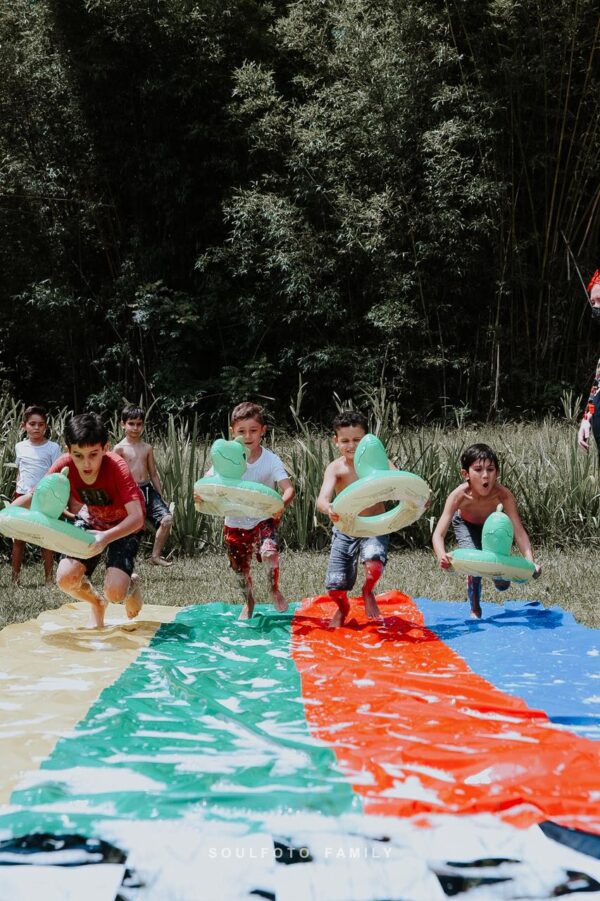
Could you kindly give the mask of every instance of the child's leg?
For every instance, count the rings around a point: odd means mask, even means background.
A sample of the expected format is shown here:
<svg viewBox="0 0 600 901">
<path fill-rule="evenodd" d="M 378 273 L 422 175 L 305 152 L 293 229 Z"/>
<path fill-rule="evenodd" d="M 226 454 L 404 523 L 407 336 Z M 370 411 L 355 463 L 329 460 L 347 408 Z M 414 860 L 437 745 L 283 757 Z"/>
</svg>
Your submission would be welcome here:
<svg viewBox="0 0 600 901">
<path fill-rule="evenodd" d="M 332 532 L 332 540 L 325 585 L 331 600 L 337 605 L 338 609 L 330 621 L 328 626 L 335 627 L 343 625 L 350 609 L 347 592 L 352 588 L 356 580 L 357 560 L 360 540 L 352 538 L 334 528 Z"/>
<path fill-rule="evenodd" d="M 132 572 L 131 576 L 121 570 L 114 567 L 107 567 L 104 583 L 104 593 L 107 600 L 112 603 L 124 602 L 127 618 L 132 619 L 139 614 L 143 604 L 138 575 Z"/>
<path fill-rule="evenodd" d="M 108 546 L 106 554 L 106 571 L 104 583 L 104 593 L 108 601 L 116 603 L 124 601 L 127 618 L 132 619 L 139 614 L 143 604 L 138 576 L 133 571 L 142 532 L 138 532 L 118 539 Z"/>
<path fill-rule="evenodd" d="M 251 564 L 254 542 L 253 530 L 246 530 L 225 526 L 224 537 L 230 566 L 237 577 L 239 586 L 242 592 L 245 602 L 240 615 L 241 620 L 252 618 L 255 602 L 251 572 Z"/>
<path fill-rule="evenodd" d="M 171 562 L 162 558 L 162 551 L 170 534 L 173 520 L 172 514 L 161 496 L 151 483 L 144 483 L 142 488 L 146 501 L 148 518 L 156 530 L 152 552 L 150 560 L 153 565 L 172 566 Z"/>
<path fill-rule="evenodd" d="M 381 614 L 374 595 L 374 589 L 382 574 L 387 560 L 387 553 L 389 545 L 389 535 L 361 539 L 361 559 L 364 565 L 365 580 L 362 589 L 362 594 L 365 604 L 365 610 L 368 618 L 379 618 Z"/>
<path fill-rule="evenodd" d="M 330 590 L 328 593 L 331 600 L 335 602 L 338 608 L 329 622 L 328 626 L 334 628 L 343 625 L 349 612 L 350 608 L 347 592 L 343 591 Z"/>
<path fill-rule="evenodd" d="M 42 551 L 42 555 L 45 578 L 45 583 L 47 586 L 52 584 L 53 578 L 53 571 L 54 555 L 53 551 L 43 548 Z"/>
<path fill-rule="evenodd" d="M 362 594 L 365 604 L 365 609 L 366 613 L 369 618 L 377 618 L 381 616 L 381 612 L 377 605 L 374 593 L 374 587 L 382 575 L 384 567 L 382 563 L 378 561 L 368 561 L 364 562 L 365 580 L 362 589 Z"/>
<path fill-rule="evenodd" d="M 57 586 L 72 598 L 90 603 L 91 607 L 91 625 L 96 628 L 102 628 L 104 624 L 104 617 L 106 601 L 93 587 L 86 572 L 91 568 L 81 561 L 73 558 L 62 558 L 57 569 Z M 96 563 L 90 562 L 92 566 Z"/>
<path fill-rule="evenodd" d="M 509 580 L 499 579 L 495 579 L 493 580 L 495 588 L 499 591 L 504 591 L 509 588 L 511 584 Z"/>
<path fill-rule="evenodd" d="M 12 566 L 12 579 L 13 583 L 18 584 L 24 554 L 25 542 L 21 540 L 13 539 L 11 562 Z"/>
<path fill-rule="evenodd" d="M 460 548 L 474 549 L 481 550 L 482 544 L 482 526 L 464 520 L 457 510 L 452 519 L 452 524 L 457 542 Z M 472 616 L 480 619 L 482 615 L 481 604 L 482 582 L 481 577 L 471 576 L 467 576 L 467 597 L 470 604 Z"/>
<path fill-rule="evenodd" d="M 467 594 L 471 609 L 472 614 L 474 618 L 481 618 L 482 612 L 480 604 L 481 600 L 481 591 L 482 581 L 481 577 L 471 576 L 467 576 Z"/>
<path fill-rule="evenodd" d="M 162 519 L 156 532 L 151 557 L 151 562 L 156 565 L 167 566 L 171 566 L 172 562 L 167 560 L 162 557 L 162 551 L 170 534 L 172 525 L 172 517 L 170 514 Z"/>
<path fill-rule="evenodd" d="M 279 589 L 278 584 L 280 567 L 279 566 L 279 552 L 276 526 L 274 520 L 270 519 L 264 521 L 258 525 L 260 543 L 258 557 L 267 566 L 270 589 L 274 607 L 279 612 L 286 612 L 289 605 Z"/>
</svg>

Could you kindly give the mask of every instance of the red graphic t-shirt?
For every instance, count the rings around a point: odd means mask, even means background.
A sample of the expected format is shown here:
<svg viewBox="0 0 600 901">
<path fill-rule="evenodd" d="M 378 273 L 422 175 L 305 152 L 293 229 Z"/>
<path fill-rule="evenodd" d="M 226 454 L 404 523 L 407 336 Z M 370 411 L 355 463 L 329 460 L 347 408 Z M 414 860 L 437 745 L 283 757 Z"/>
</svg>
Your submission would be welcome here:
<svg viewBox="0 0 600 901">
<path fill-rule="evenodd" d="M 76 501 L 75 512 L 82 516 L 93 529 L 104 531 L 120 523 L 127 515 L 125 504 L 139 500 L 145 517 L 145 504 L 143 495 L 132 476 L 127 463 L 118 455 L 108 451 L 103 457 L 97 479 L 91 486 L 83 481 L 70 454 L 64 454 L 49 468 L 48 473 L 60 472 L 65 466 L 69 469 L 68 477 L 71 489 L 70 501 Z M 76 509 L 79 504 L 85 507 L 81 510 Z"/>
</svg>

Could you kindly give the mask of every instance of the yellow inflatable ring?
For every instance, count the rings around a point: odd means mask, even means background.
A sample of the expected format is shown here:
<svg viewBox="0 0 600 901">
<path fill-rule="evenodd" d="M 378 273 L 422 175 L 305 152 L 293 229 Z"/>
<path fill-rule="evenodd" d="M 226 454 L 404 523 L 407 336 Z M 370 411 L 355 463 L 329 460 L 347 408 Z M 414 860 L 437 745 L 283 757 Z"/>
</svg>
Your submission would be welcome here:
<svg viewBox="0 0 600 901">
<path fill-rule="evenodd" d="M 354 465 L 359 479 L 342 490 L 333 501 L 332 510 L 341 517 L 336 526 L 339 530 L 353 537 L 368 537 L 387 534 L 406 527 L 416 521 L 423 513 L 430 495 L 429 485 L 420 477 L 410 472 L 389 469 L 389 463 L 383 444 L 375 435 L 367 434 L 359 442 L 354 457 Z M 397 505 L 384 513 L 361 517 L 361 510 L 383 501 L 398 501 Z"/>
</svg>

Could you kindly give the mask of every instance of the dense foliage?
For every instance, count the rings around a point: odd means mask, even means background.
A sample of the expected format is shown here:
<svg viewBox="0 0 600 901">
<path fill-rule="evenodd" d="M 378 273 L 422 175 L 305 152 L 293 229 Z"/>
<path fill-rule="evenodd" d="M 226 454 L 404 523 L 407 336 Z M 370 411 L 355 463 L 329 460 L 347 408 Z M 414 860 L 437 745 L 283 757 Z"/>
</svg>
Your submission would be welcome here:
<svg viewBox="0 0 600 901">
<path fill-rule="evenodd" d="M 328 418 L 333 390 L 346 399 L 383 379 L 402 410 L 417 417 L 549 410 L 567 385 L 586 391 L 599 339 L 589 324 L 582 281 L 598 263 L 600 150 L 598 12 L 594 0 L 401 0 L 299 0 L 293 3 L 252 0 L 37 0 L 8 0 L 0 6 L 0 378 L 4 388 L 30 401 L 114 410 L 124 397 L 158 401 L 156 409 L 217 415 L 241 397 L 266 397 L 281 416 L 300 381 L 308 383 L 306 415 Z"/>
</svg>

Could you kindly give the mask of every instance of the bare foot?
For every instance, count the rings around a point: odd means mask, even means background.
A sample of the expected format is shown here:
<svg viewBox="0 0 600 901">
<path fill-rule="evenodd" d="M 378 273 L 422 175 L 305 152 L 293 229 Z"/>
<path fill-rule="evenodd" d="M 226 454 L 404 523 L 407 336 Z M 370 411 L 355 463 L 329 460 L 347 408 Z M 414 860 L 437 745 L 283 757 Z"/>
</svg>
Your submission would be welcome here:
<svg viewBox="0 0 600 901">
<path fill-rule="evenodd" d="M 246 602 L 243 607 L 239 619 L 242 620 L 248 620 L 252 617 L 254 610 L 254 600 Z"/>
<path fill-rule="evenodd" d="M 140 587 L 140 580 L 138 574 L 132 573 L 130 581 L 130 587 L 124 602 L 126 612 L 129 619 L 132 619 L 138 615 L 142 607 L 143 603 Z"/>
<path fill-rule="evenodd" d="M 97 602 L 91 602 L 91 612 L 90 619 L 88 623 L 88 628 L 99 629 L 104 628 L 104 616 L 108 603 L 104 598 L 99 598 Z"/>
<path fill-rule="evenodd" d="M 350 609 L 350 605 L 347 599 L 344 600 L 338 603 L 338 609 L 331 619 L 328 625 L 331 628 L 336 628 L 343 625 Z"/>
<path fill-rule="evenodd" d="M 154 565 L 158 566 L 169 567 L 173 565 L 173 562 L 166 559 L 160 556 L 152 556 L 149 562 Z"/>
<path fill-rule="evenodd" d="M 277 590 L 272 592 L 272 597 L 273 605 L 277 612 L 284 612 L 288 610 L 289 606 L 287 601 L 279 590 Z"/>
<path fill-rule="evenodd" d="M 380 618 L 382 615 L 372 591 L 363 592 L 363 596 L 365 604 L 365 611 L 368 618 L 373 619 Z"/>
</svg>

